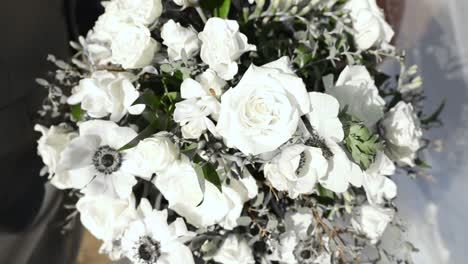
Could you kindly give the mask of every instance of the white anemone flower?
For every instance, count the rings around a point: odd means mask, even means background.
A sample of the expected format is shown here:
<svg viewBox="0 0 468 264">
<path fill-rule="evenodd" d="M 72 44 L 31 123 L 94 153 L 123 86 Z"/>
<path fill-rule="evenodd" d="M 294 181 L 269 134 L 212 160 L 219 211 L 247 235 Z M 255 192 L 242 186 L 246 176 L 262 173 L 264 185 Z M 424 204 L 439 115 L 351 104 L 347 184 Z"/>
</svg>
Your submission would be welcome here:
<svg viewBox="0 0 468 264">
<path fill-rule="evenodd" d="M 230 179 L 229 184 L 226 180 L 222 185 L 222 193 L 214 184 L 205 180 L 203 193 L 197 175 L 188 157 L 182 155 L 180 160 L 176 161 L 164 171 L 158 173 L 154 181 L 155 184 L 169 203 L 169 208 L 173 210 L 185 218 L 187 222 L 196 227 L 207 227 L 218 224 L 229 230 L 233 229 L 238 225 L 237 220 L 240 216 L 245 202 L 255 197 L 258 192 L 258 187 L 253 177 L 249 175 L 241 180 Z"/>
<path fill-rule="evenodd" d="M 341 122 L 338 117 L 339 111 L 339 103 L 335 98 L 327 94 L 313 92 L 309 93 L 311 105 L 311 112 L 306 115 L 313 131 L 305 145 L 321 148 L 323 155 L 328 162 L 328 169 L 327 173 L 318 179 L 321 185 L 330 190 L 339 193 L 345 192 L 350 183 L 357 187 L 362 186 L 363 177 L 363 173 L 359 166 L 350 160 L 344 150 L 338 143 L 342 141 L 344 137 L 344 133 Z M 306 128 L 301 129 L 306 130 Z"/>
<path fill-rule="evenodd" d="M 384 117 L 385 100 L 379 95 L 379 92 L 372 77 L 364 66 L 347 66 L 341 73 L 337 81 L 335 86 L 329 87 L 326 92 L 336 98 L 339 102 L 342 109 L 347 107 L 347 112 L 363 121 L 368 128 L 373 129 L 378 121 Z"/>
<path fill-rule="evenodd" d="M 333 97 L 327 94 L 315 92 L 310 92 L 309 97 L 311 108 L 310 112 L 306 115 L 310 123 L 316 132 L 319 136 L 325 138 L 329 138 L 336 142 L 342 141 L 344 137 L 344 131 L 341 123 L 338 117 L 339 111 L 339 102 Z"/>
<path fill-rule="evenodd" d="M 114 242 L 120 240 L 129 223 L 134 220 L 136 216 L 135 203 L 135 197 L 132 195 L 127 199 L 114 198 L 104 194 L 94 196 L 90 195 L 86 195 L 79 199 L 76 205 L 76 207 L 80 214 L 80 218 L 81 222 L 91 234 L 104 242 L 100 250 L 109 254 L 112 259 L 117 259 L 121 258 L 121 253 L 119 247 L 115 247 Z"/>
<path fill-rule="evenodd" d="M 272 255 L 268 256 L 269 259 L 284 264 L 327 264 L 331 263 L 331 257 L 328 252 L 327 239 L 324 240 L 325 248 L 322 250 L 317 250 L 322 247 L 318 246 L 320 242 L 313 240 L 314 237 L 308 232 L 314 222 L 314 218 L 311 212 L 287 212 L 285 216 L 285 224 L 286 230 L 280 237 L 279 244 L 275 247 Z"/>
<path fill-rule="evenodd" d="M 311 194 L 314 190 L 318 178 L 324 177 L 327 172 L 328 166 L 327 160 L 323 157 L 321 149 L 300 144 L 296 144 L 288 147 L 284 149 L 271 161 L 266 164 L 264 169 L 264 173 L 266 177 L 277 190 L 282 191 L 287 191 L 290 198 L 295 199 L 301 194 Z"/>
<path fill-rule="evenodd" d="M 187 203 L 187 201 L 171 205 L 170 208 L 185 218 L 187 222 L 197 227 L 208 227 L 217 224 L 228 230 L 231 230 L 238 226 L 237 220 L 240 216 L 245 203 L 257 195 L 258 188 L 252 176 L 241 180 L 231 179 L 228 185 L 225 181 L 222 185 L 222 192 L 214 185 L 206 180 L 205 185 L 205 191 L 202 204 L 197 204 Z"/>
<path fill-rule="evenodd" d="M 196 235 L 188 230 L 182 218 L 178 218 L 170 224 L 167 223 L 168 214 L 167 210 L 159 211 L 153 209 L 147 199 L 142 199 L 138 209 L 139 218 L 129 224 L 128 228 L 122 238 L 121 243 L 123 251 L 127 258 L 136 264 L 146 264 L 150 263 L 159 264 L 179 263 L 188 264 L 194 264 L 193 256 L 191 251 L 184 243 L 189 241 Z"/>
<path fill-rule="evenodd" d="M 108 194 L 113 197 L 128 198 L 132 192 L 132 188 L 136 183 L 135 174 L 127 166 L 128 151 L 117 151 L 122 147 L 128 143 L 138 135 L 133 129 L 126 127 L 120 127 L 116 124 L 110 121 L 98 120 L 84 122 L 79 125 L 79 136 L 73 139 L 62 153 L 58 171 L 66 171 L 68 174 L 68 188 L 80 189 L 83 193 L 91 195 Z"/>
</svg>

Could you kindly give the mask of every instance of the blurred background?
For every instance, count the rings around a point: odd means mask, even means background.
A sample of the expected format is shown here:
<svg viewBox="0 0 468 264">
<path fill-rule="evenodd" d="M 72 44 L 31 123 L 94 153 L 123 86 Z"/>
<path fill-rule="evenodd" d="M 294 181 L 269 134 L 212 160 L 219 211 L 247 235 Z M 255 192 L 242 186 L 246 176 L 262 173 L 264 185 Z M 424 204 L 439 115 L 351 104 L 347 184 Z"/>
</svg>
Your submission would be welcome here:
<svg viewBox="0 0 468 264">
<path fill-rule="evenodd" d="M 467 263 L 468 231 L 466 224 L 468 217 L 468 90 L 468 28 L 465 23 L 468 10 L 468 0 L 406 0 L 400 28 L 396 43 L 398 47 L 407 49 L 408 64 L 419 64 L 424 83 L 423 88 L 427 97 L 424 108 L 426 113 L 432 113 L 445 97 L 447 102 L 441 117 L 444 123 L 441 128 L 434 129 L 425 136 L 439 141 L 438 147 L 424 151 L 424 159 L 433 167 L 415 180 L 400 175 L 396 178 L 399 189 L 397 204 L 400 209 L 400 216 L 408 225 L 408 237 L 420 251 L 415 254 L 415 263 L 436 264 L 458 264 Z M 385 64 L 384 70 L 390 72 L 395 71 L 394 66 Z M 396 1 L 390 0 L 386 4 L 391 6 Z"/>
</svg>

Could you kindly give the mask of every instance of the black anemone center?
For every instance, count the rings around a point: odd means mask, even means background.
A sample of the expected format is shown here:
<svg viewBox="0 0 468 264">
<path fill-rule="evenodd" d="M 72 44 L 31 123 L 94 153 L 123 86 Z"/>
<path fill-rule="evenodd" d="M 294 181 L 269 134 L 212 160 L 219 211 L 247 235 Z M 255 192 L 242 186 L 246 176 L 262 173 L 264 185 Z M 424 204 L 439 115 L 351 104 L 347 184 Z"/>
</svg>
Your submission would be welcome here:
<svg viewBox="0 0 468 264">
<path fill-rule="evenodd" d="M 312 256 L 312 254 L 310 250 L 306 249 L 307 250 L 303 250 L 300 254 L 303 259 L 310 259 Z"/>
<path fill-rule="evenodd" d="M 96 170 L 101 173 L 106 174 L 111 174 L 119 170 L 122 162 L 122 154 L 116 150 L 106 145 L 107 146 L 102 146 L 98 148 L 94 154 L 92 161 Z"/>
<path fill-rule="evenodd" d="M 311 146 L 313 147 L 320 148 L 322 151 L 323 156 L 328 160 L 334 156 L 333 152 L 330 149 L 327 145 L 324 139 L 319 136 L 314 130 L 312 134 L 311 132 L 311 136 L 305 143 L 305 145 Z"/>
<path fill-rule="evenodd" d="M 306 162 L 306 155 L 304 151 L 300 153 L 300 158 L 297 169 L 296 170 L 296 174 L 300 174 L 301 173 L 304 166 Z"/>
<path fill-rule="evenodd" d="M 139 242 L 136 248 L 135 246 L 136 253 L 135 251 L 136 255 L 135 257 L 139 260 L 138 263 L 150 264 L 156 263 L 159 258 L 161 255 L 161 247 L 159 242 L 155 240 L 148 236 L 144 236 L 139 239 Z"/>
<path fill-rule="evenodd" d="M 294 255 L 298 263 L 305 264 L 313 264 L 318 256 L 317 251 L 320 247 L 319 244 L 310 239 L 306 240 L 303 240 L 298 243 L 295 248 L 293 252 Z"/>
<path fill-rule="evenodd" d="M 102 166 L 103 164 L 105 167 L 109 167 L 113 165 L 114 161 L 114 159 L 113 155 L 109 154 L 105 154 L 101 159 Z"/>
<path fill-rule="evenodd" d="M 144 261 L 149 261 L 151 259 L 152 255 L 152 250 L 151 246 L 150 246 L 146 244 L 141 244 L 138 250 L 138 253 L 141 259 L 146 260 Z"/>
</svg>

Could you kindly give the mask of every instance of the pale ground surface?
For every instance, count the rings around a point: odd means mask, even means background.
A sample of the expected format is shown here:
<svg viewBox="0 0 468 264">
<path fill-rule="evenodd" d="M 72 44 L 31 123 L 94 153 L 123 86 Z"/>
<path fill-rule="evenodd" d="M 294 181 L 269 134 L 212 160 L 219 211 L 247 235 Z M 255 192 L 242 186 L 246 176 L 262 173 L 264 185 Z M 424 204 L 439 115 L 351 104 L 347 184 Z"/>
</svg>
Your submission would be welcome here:
<svg viewBox="0 0 468 264">
<path fill-rule="evenodd" d="M 101 244 L 101 242 L 95 239 L 89 232 L 85 232 L 83 236 L 83 240 L 81 246 L 80 252 L 77 260 L 77 264 L 106 264 L 110 263 L 110 262 L 107 257 L 98 253 L 98 249 L 100 248 Z"/>
</svg>

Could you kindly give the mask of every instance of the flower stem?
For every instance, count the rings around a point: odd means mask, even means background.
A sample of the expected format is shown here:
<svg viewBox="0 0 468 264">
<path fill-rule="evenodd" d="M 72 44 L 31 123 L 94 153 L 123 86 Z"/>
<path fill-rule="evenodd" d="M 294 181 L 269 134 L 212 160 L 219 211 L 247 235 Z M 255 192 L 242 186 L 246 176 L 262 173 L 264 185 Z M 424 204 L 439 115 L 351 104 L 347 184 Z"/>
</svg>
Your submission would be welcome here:
<svg viewBox="0 0 468 264">
<path fill-rule="evenodd" d="M 201 7 L 199 6 L 195 7 L 196 10 L 203 22 L 205 23 L 207 22 L 207 18 L 204 13 Z"/>
</svg>

